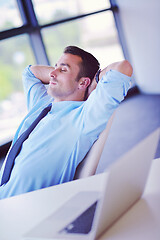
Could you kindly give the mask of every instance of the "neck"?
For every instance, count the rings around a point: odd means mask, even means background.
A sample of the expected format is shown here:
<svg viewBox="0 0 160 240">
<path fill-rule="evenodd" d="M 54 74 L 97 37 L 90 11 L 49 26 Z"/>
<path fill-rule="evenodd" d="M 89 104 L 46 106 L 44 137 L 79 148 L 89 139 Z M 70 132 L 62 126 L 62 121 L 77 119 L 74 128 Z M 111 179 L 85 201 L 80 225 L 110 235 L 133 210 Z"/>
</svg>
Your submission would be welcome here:
<svg viewBox="0 0 160 240">
<path fill-rule="evenodd" d="M 63 98 L 64 97 L 60 98 L 62 97 L 56 97 L 54 98 L 54 102 L 69 101 L 85 101 L 86 99 L 85 98 L 85 94 L 82 96 L 78 96 L 74 97 L 73 95 L 71 98 L 71 96 Z"/>
</svg>

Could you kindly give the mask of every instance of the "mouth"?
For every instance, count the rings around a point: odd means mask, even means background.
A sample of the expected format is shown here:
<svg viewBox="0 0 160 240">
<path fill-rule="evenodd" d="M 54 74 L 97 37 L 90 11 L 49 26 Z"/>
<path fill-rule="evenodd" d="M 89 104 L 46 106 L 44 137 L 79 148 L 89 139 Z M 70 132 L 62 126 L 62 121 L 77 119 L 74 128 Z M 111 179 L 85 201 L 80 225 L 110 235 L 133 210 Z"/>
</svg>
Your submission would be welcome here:
<svg viewBox="0 0 160 240">
<path fill-rule="evenodd" d="M 49 84 L 50 85 L 56 85 L 57 83 L 57 81 L 53 79 L 50 79 Z"/>
</svg>

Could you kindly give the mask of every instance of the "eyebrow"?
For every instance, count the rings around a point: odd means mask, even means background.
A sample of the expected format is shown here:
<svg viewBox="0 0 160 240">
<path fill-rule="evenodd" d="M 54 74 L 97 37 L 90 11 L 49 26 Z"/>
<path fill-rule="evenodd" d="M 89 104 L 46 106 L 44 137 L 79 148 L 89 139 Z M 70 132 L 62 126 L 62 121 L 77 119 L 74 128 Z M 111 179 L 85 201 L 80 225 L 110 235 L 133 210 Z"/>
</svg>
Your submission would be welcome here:
<svg viewBox="0 0 160 240">
<path fill-rule="evenodd" d="M 71 68 L 69 64 L 65 63 L 61 63 L 60 66 L 65 66 L 69 68 Z M 57 63 L 56 62 L 55 67 L 57 67 Z"/>
</svg>

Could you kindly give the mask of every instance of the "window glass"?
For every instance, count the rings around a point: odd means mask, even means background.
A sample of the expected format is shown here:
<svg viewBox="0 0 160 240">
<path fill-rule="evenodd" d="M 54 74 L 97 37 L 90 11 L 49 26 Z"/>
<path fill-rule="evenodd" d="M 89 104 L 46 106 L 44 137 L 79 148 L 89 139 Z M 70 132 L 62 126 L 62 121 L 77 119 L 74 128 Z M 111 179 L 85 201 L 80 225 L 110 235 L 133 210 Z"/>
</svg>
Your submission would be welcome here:
<svg viewBox="0 0 160 240">
<path fill-rule="evenodd" d="M 68 45 L 76 45 L 83 48 L 88 51 L 92 53 L 98 59 L 101 64 L 101 68 L 102 68 L 115 61 L 123 60 L 123 55 L 121 47 L 119 43 L 115 26 L 112 12 L 104 12 L 71 22 L 60 24 L 56 26 L 43 29 L 42 33 L 46 48 L 51 64 L 54 65 L 62 53 L 63 49 Z"/>
<path fill-rule="evenodd" d="M 0 31 L 2 31 L 13 28 L 22 26 L 22 19 L 21 19 L 19 11 L 17 5 L 17 1 L 15 0 L 0 0 Z"/>
<path fill-rule="evenodd" d="M 39 22 L 40 24 L 44 24 L 55 21 L 70 17 L 91 12 L 96 11 L 110 7 L 110 5 L 109 0 L 100 0 L 96 1 L 90 0 L 33 0 L 34 5 L 36 14 Z"/>
<path fill-rule="evenodd" d="M 24 35 L 22 36 L 14 37 L 10 39 L 4 40 L 0 42 L 0 54 L 1 52 L 0 61 L 0 145 L 1 145 L 11 140 L 19 124 L 23 117 L 26 112 L 26 105 L 23 92 L 22 81 L 21 82 L 23 69 L 29 64 L 34 64 L 33 56 L 31 50 L 29 46 L 28 35 Z"/>
</svg>

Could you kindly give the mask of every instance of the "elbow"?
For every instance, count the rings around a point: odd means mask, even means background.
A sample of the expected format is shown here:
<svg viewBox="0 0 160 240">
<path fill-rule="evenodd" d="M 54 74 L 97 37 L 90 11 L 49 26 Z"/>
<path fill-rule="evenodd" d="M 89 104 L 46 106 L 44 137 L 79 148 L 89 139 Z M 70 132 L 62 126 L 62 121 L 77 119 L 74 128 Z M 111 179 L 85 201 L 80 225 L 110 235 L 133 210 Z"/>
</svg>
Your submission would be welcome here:
<svg viewBox="0 0 160 240">
<path fill-rule="evenodd" d="M 131 77 L 133 73 L 133 69 L 132 66 L 129 61 L 125 60 L 124 60 L 120 62 L 119 63 L 117 67 L 119 68 L 117 70 L 126 75 L 130 77 Z"/>
</svg>

